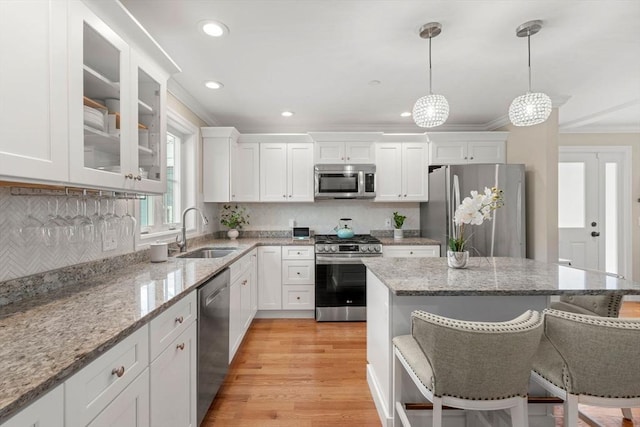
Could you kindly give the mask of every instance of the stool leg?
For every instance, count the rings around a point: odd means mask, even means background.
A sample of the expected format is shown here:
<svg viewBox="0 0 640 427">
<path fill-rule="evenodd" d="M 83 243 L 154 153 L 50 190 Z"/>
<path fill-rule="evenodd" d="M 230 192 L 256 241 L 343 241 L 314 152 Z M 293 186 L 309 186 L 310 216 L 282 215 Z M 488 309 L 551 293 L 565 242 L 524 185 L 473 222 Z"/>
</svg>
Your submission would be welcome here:
<svg viewBox="0 0 640 427">
<path fill-rule="evenodd" d="M 578 414 L 578 396 L 567 393 L 564 404 L 564 427 L 577 427 L 579 415 Z"/>
<path fill-rule="evenodd" d="M 631 408 L 621 408 L 622 412 L 624 418 L 628 420 L 632 420 L 633 418 Z"/>
<path fill-rule="evenodd" d="M 511 419 L 511 423 L 513 427 L 528 427 L 528 410 L 527 406 L 528 402 L 526 398 L 522 398 L 518 404 L 510 409 Z"/>
<path fill-rule="evenodd" d="M 433 399 L 433 412 L 432 410 L 433 421 L 432 426 L 435 427 L 442 427 L 442 410 L 443 412 L 442 406 L 443 406 L 442 402 L 442 398 L 434 396 Z"/>
</svg>

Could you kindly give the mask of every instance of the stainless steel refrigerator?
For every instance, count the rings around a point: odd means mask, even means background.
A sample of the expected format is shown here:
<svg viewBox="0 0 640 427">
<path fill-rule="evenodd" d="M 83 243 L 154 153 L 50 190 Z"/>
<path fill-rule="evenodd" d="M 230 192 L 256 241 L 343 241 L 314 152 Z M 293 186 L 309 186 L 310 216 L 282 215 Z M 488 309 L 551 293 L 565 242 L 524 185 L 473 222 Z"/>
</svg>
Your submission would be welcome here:
<svg viewBox="0 0 640 427">
<path fill-rule="evenodd" d="M 525 170 L 523 164 L 471 164 L 467 165 L 431 166 L 429 174 L 429 201 L 420 204 L 421 236 L 435 239 L 441 241 L 441 257 L 446 255 L 447 245 L 453 226 L 453 215 L 460 202 L 474 190 L 481 192 L 487 187 L 497 187 L 503 190 L 504 206 L 494 211 L 492 220 L 486 220 L 480 225 L 468 225 L 465 229 L 465 237 L 469 237 L 467 246 L 471 256 L 499 256 L 526 257 L 525 208 Z"/>
</svg>

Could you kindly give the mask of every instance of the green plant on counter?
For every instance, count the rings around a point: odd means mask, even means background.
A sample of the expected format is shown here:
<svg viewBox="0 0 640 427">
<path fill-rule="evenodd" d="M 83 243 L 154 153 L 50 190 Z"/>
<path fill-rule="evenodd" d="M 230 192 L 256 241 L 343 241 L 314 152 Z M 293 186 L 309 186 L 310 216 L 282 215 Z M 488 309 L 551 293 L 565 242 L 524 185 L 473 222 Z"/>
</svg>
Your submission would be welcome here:
<svg viewBox="0 0 640 427">
<path fill-rule="evenodd" d="M 393 212 L 394 228 L 399 229 L 401 229 L 407 217 L 398 213 L 399 212 Z"/>
<path fill-rule="evenodd" d="M 246 209 L 237 205 L 233 206 L 229 205 L 223 205 L 223 210 L 222 210 L 220 223 L 225 226 L 231 229 L 241 229 L 243 225 L 248 225 L 249 223 L 248 219 L 250 215 L 246 214 Z"/>
</svg>

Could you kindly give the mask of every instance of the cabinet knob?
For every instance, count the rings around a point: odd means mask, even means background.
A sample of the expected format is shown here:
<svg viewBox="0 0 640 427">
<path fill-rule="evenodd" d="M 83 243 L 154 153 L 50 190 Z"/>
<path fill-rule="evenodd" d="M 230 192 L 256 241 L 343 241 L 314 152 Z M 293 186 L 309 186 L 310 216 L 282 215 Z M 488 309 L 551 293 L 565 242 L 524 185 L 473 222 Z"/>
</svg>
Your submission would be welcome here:
<svg viewBox="0 0 640 427">
<path fill-rule="evenodd" d="M 347 160 L 350 160 L 350 157 L 347 157 Z"/>
<path fill-rule="evenodd" d="M 398 194 L 398 197 L 400 198 L 403 196 L 400 194 Z"/>
<path fill-rule="evenodd" d="M 469 158 L 472 160 L 475 158 L 473 156 Z"/>
<path fill-rule="evenodd" d="M 404 197 L 407 197 L 407 194 L 404 194 Z"/>
<path fill-rule="evenodd" d="M 284 195 L 281 197 L 286 198 L 286 195 L 282 194 Z"/>
<path fill-rule="evenodd" d="M 246 285 L 247 284 L 247 280 L 245 280 L 247 279 L 243 280 L 242 285 Z"/>
<path fill-rule="evenodd" d="M 341 157 L 341 160 L 344 160 L 344 157 Z"/>
<path fill-rule="evenodd" d="M 117 368 L 113 368 L 112 372 L 112 375 L 116 375 L 119 378 L 123 376 L 125 372 L 125 367 L 123 366 L 121 366 Z"/>
<path fill-rule="evenodd" d="M 300 272 L 296 272 L 297 275 L 300 275 Z"/>
<path fill-rule="evenodd" d="M 175 322 L 182 324 L 184 319 L 183 316 L 180 316 L 175 318 Z"/>
<path fill-rule="evenodd" d="M 293 196 L 291 194 L 287 197 L 291 198 Z"/>
<path fill-rule="evenodd" d="M 410 251 L 410 254 L 413 254 L 413 251 Z"/>
<path fill-rule="evenodd" d="M 184 350 L 185 346 L 185 344 L 183 343 L 179 344 L 175 347 L 177 348 L 175 349 Z"/>
<path fill-rule="evenodd" d="M 131 173 L 127 174 L 125 176 L 126 179 L 133 179 L 133 174 Z"/>
<path fill-rule="evenodd" d="M 297 255 L 301 255 L 301 251 L 300 253 L 298 250 Z"/>
<path fill-rule="evenodd" d="M 143 180 L 142 179 L 142 176 L 140 175 L 138 175 L 134 178 L 139 181 Z"/>
<path fill-rule="evenodd" d="M 465 156 L 464 159 L 467 159 L 467 156 Z"/>
<path fill-rule="evenodd" d="M 299 295 L 298 297 L 296 297 L 297 300 L 301 300 L 300 299 Z"/>
</svg>

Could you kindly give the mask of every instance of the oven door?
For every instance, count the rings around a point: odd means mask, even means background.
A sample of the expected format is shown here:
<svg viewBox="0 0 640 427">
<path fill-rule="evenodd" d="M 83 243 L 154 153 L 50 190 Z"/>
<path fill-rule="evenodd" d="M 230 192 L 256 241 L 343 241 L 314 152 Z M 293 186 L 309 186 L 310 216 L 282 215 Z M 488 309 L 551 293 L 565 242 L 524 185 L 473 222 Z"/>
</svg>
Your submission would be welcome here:
<svg viewBox="0 0 640 427">
<path fill-rule="evenodd" d="M 366 306 L 366 268 L 359 257 L 323 256 L 316 256 L 315 277 L 315 303 L 316 307 L 362 307 Z"/>
</svg>

